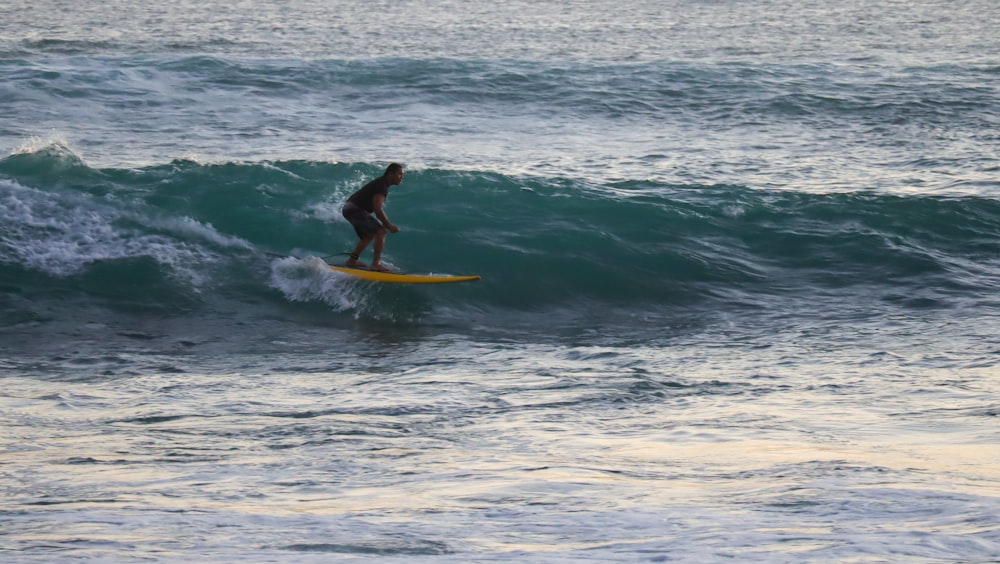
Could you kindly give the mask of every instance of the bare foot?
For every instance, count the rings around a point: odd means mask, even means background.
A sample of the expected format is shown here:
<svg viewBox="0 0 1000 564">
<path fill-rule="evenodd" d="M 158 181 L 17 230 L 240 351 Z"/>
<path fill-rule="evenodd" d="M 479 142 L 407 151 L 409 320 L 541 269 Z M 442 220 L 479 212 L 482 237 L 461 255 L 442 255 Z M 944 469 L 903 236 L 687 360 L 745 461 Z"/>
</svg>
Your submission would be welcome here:
<svg viewBox="0 0 1000 564">
<path fill-rule="evenodd" d="M 348 267 L 359 268 L 364 268 L 368 265 L 358 260 L 354 259 L 349 259 L 344 265 Z"/>
<path fill-rule="evenodd" d="M 370 268 L 370 270 L 381 272 L 389 272 L 390 269 L 386 267 L 380 263 L 373 263 Z"/>
</svg>

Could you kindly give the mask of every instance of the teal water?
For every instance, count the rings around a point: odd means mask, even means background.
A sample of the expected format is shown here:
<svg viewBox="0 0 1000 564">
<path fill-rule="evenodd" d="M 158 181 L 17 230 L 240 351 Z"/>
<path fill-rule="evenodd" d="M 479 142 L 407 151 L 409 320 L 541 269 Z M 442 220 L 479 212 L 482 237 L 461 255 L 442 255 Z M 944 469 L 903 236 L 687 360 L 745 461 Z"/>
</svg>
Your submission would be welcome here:
<svg viewBox="0 0 1000 564">
<path fill-rule="evenodd" d="M 0 171 L 15 179 L 1 184 L 7 205 L 4 218 L 5 282 L 22 304 L 7 309 L 12 320 L 61 309 L 68 292 L 85 305 L 124 311 L 134 307 L 180 316 L 268 315 L 287 301 L 315 303 L 332 314 L 412 323 L 442 319 L 466 328 L 471 320 L 503 326 L 502 318 L 534 319 L 560 313 L 556 328 L 575 318 L 577 325 L 625 324 L 634 340 L 654 339 L 662 323 L 679 313 L 823 316 L 825 307 L 867 318 L 923 310 L 963 312 L 994 306 L 1000 246 L 994 235 L 1000 216 L 998 200 L 980 197 L 903 196 L 872 193 L 815 194 L 724 185 L 678 185 L 653 181 L 594 184 L 579 180 L 430 169 L 413 171 L 392 193 L 393 215 L 407 229 L 392 239 L 386 259 L 400 270 L 482 274 L 483 283 L 427 293 L 395 288 L 359 288 L 324 268 L 322 262 L 341 263 L 354 244 L 354 233 L 338 213 L 343 201 L 360 183 L 379 173 L 375 166 L 304 161 L 208 164 L 185 160 L 142 169 L 94 169 L 63 147 L 53 146 L 37 152 L 13 155 L 0 162 Z M 641 314 L 647 321 L 622 320 Z"/>
<path fill-rule="evenodd" d="M 1000 217 L 997 11 L 993 2 L 645 2 L 198 2 L 148 6 L 117 0 L 90 5 L 47 0 L 0 5 L 0 465 L 0 553 L 4 561 L 524 561 L 985 562 L 1000 555 L 999 340 Z M 404 271 L 483 275 L 480 282 L 436 287 L 369 285 L 342 277 L 324 266 L 344 259 L 356 239 L 338 211 L 346 197 L 394 161 L 404 162 L 408 175 L 391 193 L 387 211 L 401 230 L 387 240 L 386 261 Z"/>
</svg>

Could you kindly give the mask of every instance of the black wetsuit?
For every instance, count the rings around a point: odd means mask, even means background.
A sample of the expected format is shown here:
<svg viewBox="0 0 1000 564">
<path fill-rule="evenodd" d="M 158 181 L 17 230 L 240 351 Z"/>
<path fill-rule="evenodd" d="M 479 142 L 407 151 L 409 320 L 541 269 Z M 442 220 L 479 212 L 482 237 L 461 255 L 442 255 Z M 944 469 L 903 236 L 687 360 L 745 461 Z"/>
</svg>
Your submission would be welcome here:
<svg viewBox="0 0 1000 564">
<path fill-rule="evenodd" d="M 387 197 L 390 185 L 387 177 L 384 175 L 370 182 L 349 197 L 342 211 L 343 216 L 352 224 L 359 238 L 364 239 L 374 234 L 383 227 L 379 221 L 374 215 L 374 199 L 377 194 Z"/>
<path fill-rule="evenodd" d="M 369 213 L 374 213 L 374 197 L 379 194 L 387 197 L 390 187 L 388 178 L 385 175 L 370 182 L 349 197 L 347 201 L 363 209 Z"/>
</svg>

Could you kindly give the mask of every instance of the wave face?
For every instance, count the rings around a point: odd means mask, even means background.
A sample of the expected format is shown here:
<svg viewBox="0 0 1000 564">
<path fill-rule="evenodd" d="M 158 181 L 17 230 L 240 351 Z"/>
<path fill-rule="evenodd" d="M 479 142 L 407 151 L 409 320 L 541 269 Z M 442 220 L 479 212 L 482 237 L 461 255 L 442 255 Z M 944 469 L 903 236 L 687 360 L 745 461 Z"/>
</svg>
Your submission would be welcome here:
<svg viewBox="0 0 1000 564">
<path fill-rule="evenodd" d="M 976 197 L 897 196 L 869 193 L 820 194 L 760 190 L 728 185 L 680 185 L 651 182 L 592 183 L 556 177 L 510 176 L 487 172 L 411 168 L 403 185 L 393 188 L 387 210 L 402 230 L 388 238 L 386 260 L 404 271 L 483 275 L 480 283 L 429 289 L 377 286 L 354 282 L 325 268 L 322 261 L 339 262 L 356 240 L 338 211 L 346 196 L 382 169 L 377 164 L 292 161 L 205 164 L 187 159 L 139 169 L 92 168 L 64 146 L 56 144 L 0 160 L 0 254 L 5 326 L 14 327 L 83 315 L 95 309 L 119 315 L 150 315 L 227 321 L 292 316 L 299 312 L 391 323 L 438 321 L 503 326 L 527 323 L 542 332 L 572 325 L 651 329 L 676 316 L 747 312 L 772 318 L 821 312 L 863 317 L 901 310 L 967 309 L 996 303 L 994 291 L 1000 281 L 1000 201 Z"/>
</svg>

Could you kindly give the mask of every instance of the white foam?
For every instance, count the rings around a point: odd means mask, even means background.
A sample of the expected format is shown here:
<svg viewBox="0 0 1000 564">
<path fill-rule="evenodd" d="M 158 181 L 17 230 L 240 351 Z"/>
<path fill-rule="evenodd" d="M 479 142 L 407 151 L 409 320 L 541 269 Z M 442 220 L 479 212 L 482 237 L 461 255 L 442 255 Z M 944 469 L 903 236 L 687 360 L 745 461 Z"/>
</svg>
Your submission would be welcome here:
<svg viewBox="0 0 1000 564">
<path fill-rule="evenodd" d="M 53 130 L 48 136 L 30 136 L 19 146 L 12 151 L 12 155 L 32 154 L 48 150 L 54 153 L 65 154 L 74 156 L 78 160 L 82 160 L 70 149 L 69 144 L 65 137 L 62 133 Z"/>
<path fill-rule="evenodd" d="M 341 211 L 341 204 L 330 202 L 321 202 L 312 204 L 308 208 L 314 218 L 326 222 L 348 222 L 343 217 Z"/>
<path fill-rule="evenodd" d="M 195 237 L 222 247 L 231 248 L 252 249 L 254 245 L 241 238 L 220 233 L 210 224 L 202 223 L 190 217 L 181 217 L 179 218 L 171 218 L 153 221 L 152 225 L 168 231 Z"/>
<path fill-rule="evenodd" d="M 362 289 L 362 285 L 349 277 L 331 270 L 324 261 L 316 257 L 299 258 L 289 257 L 272 261 L 271 286 L 284 294 L 287 299 L 298 302 L 320 301 L 329 305 L 338 311 L 355 310 L 358 314 L 367 309 L 368 301 L 367 295 Z"/>
<path fill-rule="evenodd" d="M 192 267 L 208 258 L 206 251 L 161 235 L 144 233 L 120 224 L 122 219 L 137 220 L 114 208 L 89 199 L 87 195 L 63 192 L 45 192 L 23 186 L 13 181 L 0 180 L 0 261 L 17 264 L 55 276 L 66 277 L 79 273 L 94 261 L 150 256 L 160 264 L 169 265 L 173 273 L 197 284 L 204 278 Z M 212 230 L 205 228 L 200 229 L 181 220 L 178 224 L 210 238 Z M 224 241 L 232 246 L 236 242 Z"/>
<path fill-rule="evenodd" d="M 746 210 L 745 206 L 739 205 L 725 205 L 722 210 L 725 215 L 729 217 L 734 219 L 739 218 L 745 215 Z"/>
</svg>

